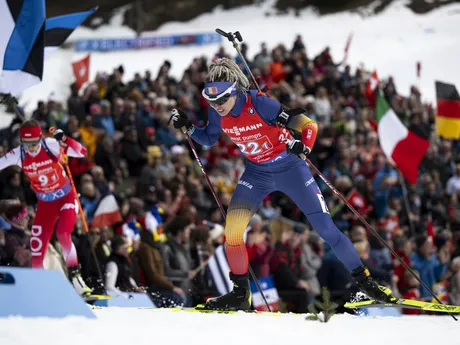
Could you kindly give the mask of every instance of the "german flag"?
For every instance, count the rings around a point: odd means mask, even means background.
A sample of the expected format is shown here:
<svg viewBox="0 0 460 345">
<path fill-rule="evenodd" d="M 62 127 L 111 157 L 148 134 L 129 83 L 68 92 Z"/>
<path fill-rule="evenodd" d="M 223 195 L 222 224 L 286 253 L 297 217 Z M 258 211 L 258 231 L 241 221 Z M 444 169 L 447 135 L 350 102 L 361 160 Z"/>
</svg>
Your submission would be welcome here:
<svg viewBox="0 0 460 345">
<path fill-rule="evenodd" d="M 437 81 L 436 82 L 437 109 L 436 128 L 437 134 L 447 139 L 460 139 L 460 97 L 455 85 L 445 83 Z"/>
</svg>

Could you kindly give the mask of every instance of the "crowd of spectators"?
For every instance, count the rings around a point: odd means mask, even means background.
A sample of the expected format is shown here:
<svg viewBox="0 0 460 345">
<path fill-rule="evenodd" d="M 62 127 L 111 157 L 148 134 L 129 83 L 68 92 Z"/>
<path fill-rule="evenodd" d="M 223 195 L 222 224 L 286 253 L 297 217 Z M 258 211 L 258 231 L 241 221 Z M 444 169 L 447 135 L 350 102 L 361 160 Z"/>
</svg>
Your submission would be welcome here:
<svg viewBox="0 0 460 345">
<path fill-rule="evenodd" d="M 124 222 L 102 227 L 91 227 L 86 234 L 79 219 L 73 235 L 85 280 L 98 292 L 104 287 L 111 291 L 148 291 L 159 306 L 179 304 L 193 305 L 218 294 L 207 261 L 224 241 L 223 227 L 225 223 L 183 135 L 168 124 L 171 109 L 177 107 L 185 111 L 198 127 L 206 124 L 208 103 L 200 96 L 210 59 L 233 55 L 221 47 L 214 57 L 198 57 L 192 60 L 179 81 L 169 74 L 171 63 L 166 60 L 156 75 L 141 71 L 128 81 L 122 65 L 112 71 L 100 71 L 94 80 L 81 91 L 73 85 L 66 105 L 52 98 L 40 102 L 31 116 L 39 121 L 44 131 L 56 125 L 88 148 L 88 159 L 70 159 L 69 163 L 89 224 L 101 199 L 110 193 L 115 196 Z M 282 43 L 270 50 L 265 43 L 252 56 L 246 43 L 242 45 L 242 51 L 257 79 L 268 87 L 270 95 L 288 107 L 302 107 L 319 125 L 318 138 L 310 159 L 338 189 L 350 200 L 366 219 L 420 277 L 444 301 L 460 304 L 460 176 L 459 143 L 437 137 L 434 132 L 435 110 L 432 105 L 423 104 L 419 90 L 413 86 L 407 98 L 398 92 L 392 76 L 381 82 L 385 96 L 399 117 L 412 131 L 430 140 L 430 147 L 420 167 L 417 185 L 408 185 L 386 158 L 379 145 L 374 112 L 365 96 L 370 71 L 335 62 L 328 48 L 314 57 L 299 35 L 290 48 Z M 246 240 L 250 262 L 258 277 L 272 276 L 285 309 L 302 312 L 320 293 L 322 286 L 327 286 L 335 300 L 348 300 L 354 288 L 349 273 L 308 223 L 305 217 L 290 199 L 276 191 L 267 197 L 249 225 Z M 418 282 L 362 224 L 325 183 L 317 179 L 335 223 L 352 240 L 360 256 L 375 278 L 392 288 L 396 295 L 418 299 L 431 300 L 429 293 L 420 287 Z M 0 200 L 18 200 L 22 203 L 3 202 L 0 235 L 0 265 L 29 266 L 28 238 L 36 200 L 19 168 L 11 167 L 0 173 Z M 244 159 L 235 145 L 224 134 L 212 148 L 194 144 L 225 209 L 229 204 L 231 195 L 244 168 Z M 1 130 L 0 157 L 19 144 L 16 119 L 10 127 Z M 65 270 L 57 241 L 53 238 L 46 260 L 47 267 Z M 153 214 L 157 225 L 147 231 L 147 217 Z M 235 60 L 243 67 L 240 57 Z"/>
</svg>

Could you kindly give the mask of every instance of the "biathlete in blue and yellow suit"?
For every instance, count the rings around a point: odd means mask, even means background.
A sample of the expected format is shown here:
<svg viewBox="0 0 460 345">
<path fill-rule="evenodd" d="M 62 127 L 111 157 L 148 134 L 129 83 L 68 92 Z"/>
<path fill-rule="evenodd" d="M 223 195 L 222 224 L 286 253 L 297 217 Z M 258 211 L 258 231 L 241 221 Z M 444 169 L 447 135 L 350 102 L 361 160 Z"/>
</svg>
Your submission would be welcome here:
<svg viewBox="0 0 460 345">
<path fill-rule="evenodd" d="M 250 83 L 233 60 L 223 58 L 212 63 L 210 67 L 202 94 L 211 106 L 206 127 L 198 128 L 193 125 L 184 112 L 174 109 L 172 118 L 176 129 L 185 127 L 193 140 L 204 146 L 211 146 L 215 144 L 222 131 L 238 146 L 247 159 L 246 168 L 233 194 L 228 210 L 225 229 L 226 241 L 226 253 L 231 271 L 230 277 L 234 284 L 233 290 L 229 293 L 206 302 L 206 308 L 232 310 L 250 308 L 250 288 L 248 274 L 248 257 L 243 237 L 246 227 L 266 196 L 275 191 L 281 191 L 290 197 L 303 212 L 314 229 L 331 247 L 336 255 L 351 272 L 361 290 L 371 298 L 385 302 L 391 298 L 391 291 L 379 285 L 373 280 L 350 241 L 333 223 L 324 199 L 305 161 L 298 156 L 302 154 L 309 155 L 314 145 L 317 133 L 317 124 L 303 114 L 302 110 L 287 110 L 278 102 L 255 90 L 249 90 Z M 297 139 L 292 136 L 289 130 L 296 134 Z"/>
</svg>

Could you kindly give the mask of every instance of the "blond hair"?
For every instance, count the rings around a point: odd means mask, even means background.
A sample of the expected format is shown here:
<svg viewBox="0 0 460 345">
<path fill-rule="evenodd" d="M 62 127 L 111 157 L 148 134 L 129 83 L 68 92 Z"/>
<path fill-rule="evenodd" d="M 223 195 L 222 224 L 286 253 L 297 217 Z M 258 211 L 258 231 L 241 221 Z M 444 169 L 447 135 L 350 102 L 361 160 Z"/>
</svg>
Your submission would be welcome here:
<svg viewBox="0 0 460 345">
<path fill-rule="evenodd" d="M 232 59 L 226 58 L 222 58 L 214 61 L 210 65 L 206 79 L 207 82 L 220 82 L 224 81 L 231 82 L 236 82 L 236 87 L 238 91 L 243 92 L 247 92 L 250 87 L 250 83 L 247 77 L 243 73 L 239 67 Z"/>
</svg>

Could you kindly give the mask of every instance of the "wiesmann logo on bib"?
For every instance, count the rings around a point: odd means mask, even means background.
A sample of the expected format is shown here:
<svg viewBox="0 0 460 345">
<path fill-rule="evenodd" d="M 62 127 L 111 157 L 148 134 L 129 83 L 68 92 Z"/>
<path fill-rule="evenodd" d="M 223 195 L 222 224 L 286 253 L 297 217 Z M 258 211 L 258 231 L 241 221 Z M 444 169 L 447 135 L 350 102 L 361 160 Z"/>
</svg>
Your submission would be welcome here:
<svg viewBox="0 0 460 345">
<path fill-rule="evenodd" d="M 257 124 L 240 127 L 235 126 L 232 128 L 223 128 L 224 133 L 229 134 L 241 135 L 241 133 L 249 131 L 256 130 L 262 127 L 263 126 L 262 123 L 257 123 Z"/>
<path fill-rule="evenodd" d="M 36 170 L 36 169 L 46 165 L 52 164 L 54 162 L 51 160 L 44 160 L 46 161 L 38 162 L 33 162 L 32 164 L 25 166 L 24 165 L 24 169 L 28 170 L 33 169 L 31 170 Z"/>
</svg>

